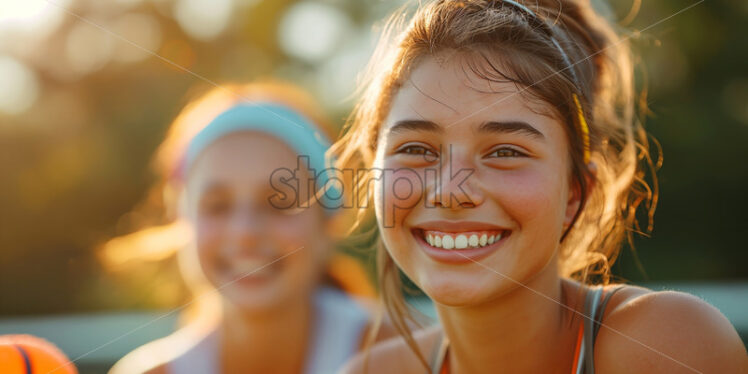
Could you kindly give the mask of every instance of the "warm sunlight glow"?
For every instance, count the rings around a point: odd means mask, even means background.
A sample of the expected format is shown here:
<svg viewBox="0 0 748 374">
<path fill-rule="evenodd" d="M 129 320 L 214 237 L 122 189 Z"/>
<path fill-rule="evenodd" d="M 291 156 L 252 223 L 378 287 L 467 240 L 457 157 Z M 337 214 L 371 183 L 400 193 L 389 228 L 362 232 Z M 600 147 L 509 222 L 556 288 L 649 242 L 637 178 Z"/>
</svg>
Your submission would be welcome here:
<svg viewBox="0 0 748 374">
<path fill-rule="evenodd" d="M 35 73 L 21 62 L 11 57 L 0 55 L 0 90 L 0 113 L 4 113 L 12 115 L 21 114 L 30 108 L 37 99 L 39 88 L 39 83 Z"/>
<path fill-rule="evenodd" d="M 38 0 L 0 0 L 0 31 L 9 30 L 19 31 L 38 34 L 45 34 L 57 27 L 61 20 L 63 14 L 62 8 L 67 6 L 71 0 L 56 0 L 52 1 Z"/>
<path fill-rule="evenodd" d="M 279 26 L 279 43 L 284 52 L 294 57 L 310 62 L 315 62 L 323 60 L 336 50 L 346 35 L 351 32 L 352 26 L 351 21 L 345 13 L 331 5 L 308 1 L 295 4 L 287 11 Z"/>
</svg>

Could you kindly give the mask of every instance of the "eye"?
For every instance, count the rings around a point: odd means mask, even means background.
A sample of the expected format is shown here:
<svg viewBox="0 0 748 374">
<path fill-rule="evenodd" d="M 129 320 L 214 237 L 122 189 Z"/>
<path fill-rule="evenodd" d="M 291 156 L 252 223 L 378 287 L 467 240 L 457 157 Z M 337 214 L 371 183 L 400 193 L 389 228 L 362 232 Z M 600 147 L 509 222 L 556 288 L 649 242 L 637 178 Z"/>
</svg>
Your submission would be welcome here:
<svg viewBox="0 0 748 374">
<path fill-rule="evenodd" d="M 395 151 L 399 154 L 414 155 L 433 157 L 437 157 L 436 153 L 424 146 L 416 144 L 407 144 L 402 146 Z"/>
<path fill-rule="evenodd" d="M 227 199 L 223 198 L 206 198 L 200 205 L 200 212 L 205 215 L 212 217 L 219 217 L 224 216 L 230 213 L 232 208 L 231 202 Z"/>
<path fill-rule="evenodd" d="M 519 151 L 513 148 L 507 147 L 502 147 L 497 149 L 496 149 L 489 153 L 486 157 L 489 158 L 507 158 L 528 157 L 525 153 Z"/>
</svg>

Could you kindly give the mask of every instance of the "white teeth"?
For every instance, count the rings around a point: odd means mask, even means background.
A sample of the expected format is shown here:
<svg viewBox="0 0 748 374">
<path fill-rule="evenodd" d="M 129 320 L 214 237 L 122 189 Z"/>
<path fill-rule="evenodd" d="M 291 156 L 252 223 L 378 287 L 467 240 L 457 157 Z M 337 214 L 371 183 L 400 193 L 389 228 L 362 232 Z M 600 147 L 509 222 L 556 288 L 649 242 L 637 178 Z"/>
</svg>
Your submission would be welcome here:
<svg viewBox="0 0 748 374">
<path fill-rule="evenodd" d="M 442 239 L 442 248 L 447 249 L 453 249 L 455 244 L 455 241 L 453 237 L 449 235 L 445 235 Z"/>
<path fill-rule="evenodd" d="M 479 243 L 478 235 L 474 234 L 470 236 L 468 240 L 468 244 L 472 247 L 478 247 Z"/>
<path fill-rule="evenodd" d="M 458 249 L 462 249 L 467 248 L 468 244 L 468 240 L 466 236 L 464 235 L 458 235 L 456 239 L 455 240 L 455 248 Z"/>
<path fill-rule="evenodd" d="M 437 248 L 452 249 L 478 248 L 498 242 L 502 236 L 502 232 L 490 235 L 488 233 L 476 234 L 457 234 L 435 233 L 429 232 L 424 235 L 423 239 L 430 245 Z"/>
</svg>

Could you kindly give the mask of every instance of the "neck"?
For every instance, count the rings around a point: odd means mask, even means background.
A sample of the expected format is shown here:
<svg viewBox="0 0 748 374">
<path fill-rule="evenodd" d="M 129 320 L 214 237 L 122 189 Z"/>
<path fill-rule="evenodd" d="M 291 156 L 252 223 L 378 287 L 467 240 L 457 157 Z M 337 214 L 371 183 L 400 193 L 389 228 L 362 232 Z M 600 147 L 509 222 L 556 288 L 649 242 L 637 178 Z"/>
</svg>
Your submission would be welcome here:
<svg viewBox="0 0 748 374">
<path fill-rule="evenodd" d="M 313 312 L 311 296 L 296 299 L 277 308 L 257 313 L 248 313 L 234 305 L 224 303 L 222 322 L 220 326 L 221 346 L 221 364 L 225 373 L 266 372 L 283 373 L 298 373 L 302 371 L 306 360 L 307 343 L 311 334 Z"/>
<path fill-rule="evenodd" d="M 522 286 L 512 282 L 513 289 L 498 298 L 479 305 L 467 307 L 451 307 L 437 304 L 437 310 L 450 346 L 450 372 L 464 374 L 495 373 L 497 368 L 502 368 L 501 372 L 565 372 L 571 370 L 571 358 L 573 354 L 575 334 L 568 324 L 568 310 L 562 305 L 568 291 L 555 266 L 554 260 L 542 272 Z M 558 370 L 568 365 L 568 370 Z"/>
</svg>

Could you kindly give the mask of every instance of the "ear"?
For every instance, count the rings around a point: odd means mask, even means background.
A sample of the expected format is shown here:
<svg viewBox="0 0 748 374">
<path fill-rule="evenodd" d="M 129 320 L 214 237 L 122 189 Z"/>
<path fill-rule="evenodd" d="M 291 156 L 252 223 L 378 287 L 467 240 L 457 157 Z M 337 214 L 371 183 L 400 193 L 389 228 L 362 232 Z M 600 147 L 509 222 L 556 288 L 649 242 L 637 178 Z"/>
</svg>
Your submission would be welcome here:
<svg viewBox="0 0 748 374">
<path fill-rule="evenodd" d="M 572 224 L 578 211 L 583 208 L 582 193 L 581 189 L 582 187 L 575 178 L 570 181 L 570 186 L 567 201 L 566 209 L 564 217 L 564 222 L 563 226 L 565 230 Z M 586 190 L 585 196 L 588 198 L 596 183 L 597 177 L 597 168 L 595 162 L 591 162 L 586 165 L 590 173 L 591 174 L 586 176 Z"/>
</svg>

